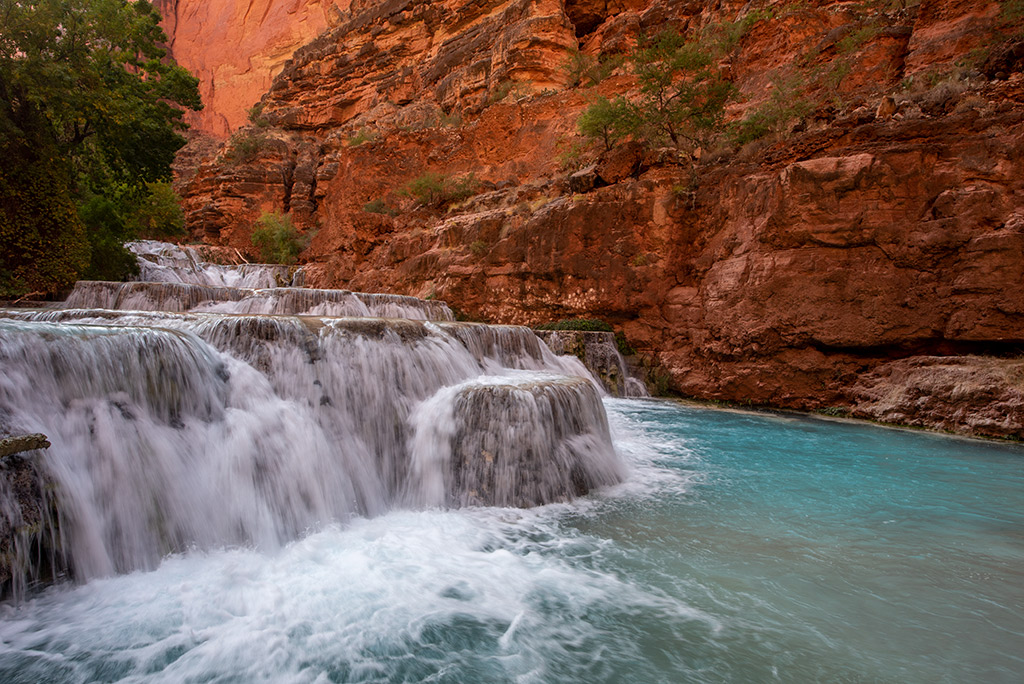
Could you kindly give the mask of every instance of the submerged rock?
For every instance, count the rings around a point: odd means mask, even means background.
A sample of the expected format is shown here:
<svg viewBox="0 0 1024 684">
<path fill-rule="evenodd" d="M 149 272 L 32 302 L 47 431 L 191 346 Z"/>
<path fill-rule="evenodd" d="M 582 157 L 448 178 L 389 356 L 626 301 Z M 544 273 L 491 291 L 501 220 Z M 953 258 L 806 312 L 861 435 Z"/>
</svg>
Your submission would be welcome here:
<svg viewBox="0 0 1024 684">
<path fill-rule="evenodd" d="M 66 573 L 67 563 L 60 551 L 60 535 L 54 503 L 49 493 L 55 487 L 52 479 L 46 476 L 36 457 L 42 454 L 40 450 L 51 446 L 43 434 L 0 438 L 0 599 L 23 596 L 28 586 L 35 582 L 55 580 Z"/>
</svg>

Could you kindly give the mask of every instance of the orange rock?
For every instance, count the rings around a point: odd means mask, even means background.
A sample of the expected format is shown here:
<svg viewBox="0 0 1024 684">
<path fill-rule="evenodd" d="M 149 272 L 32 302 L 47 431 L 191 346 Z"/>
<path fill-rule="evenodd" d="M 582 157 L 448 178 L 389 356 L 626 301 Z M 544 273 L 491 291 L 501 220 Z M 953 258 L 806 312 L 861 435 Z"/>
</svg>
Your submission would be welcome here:
<svg viewBox="0 0 1024 684">
<path fill-rule="evenodd" d="M 309 285 L 430 296 L 448 301 L 466 316 L 493 322 L 532 324 L 572 317 L 604 317 L 666 371 L 686 395 L 808 409 L 868 402 L 855 385 L 896 360 L 927 355 L 1001 354 L 1024 343 L 1024 85 L 1019 73 L 985 85 L 903 92 L 898 86 L 910 69 L 950 68 L 976 43 L 958 38 L 963 26 L 992 14 L 987 0 L 940 0 L 893 12 L 881 29 L 841 43 L 862 22 L 845 3 L 821 2 L 755 25 L 727 59 L 743 102 L 730 115 L 739 119 L 767 102 L 775 78 L 803 65 L 815 75 L 840 62 L 854 69 L 831 90 L 808 79 L 800 95 L 817 99 L 818 117 L 737 150 L 709 147 L 696 163 L 670 150 L 646 151 L 626 144 L 603 156 L 576 134 L 575 120 L 593 96 L 636 92 L 633 77 L 619 73 L 591 89 L 564 89 L 564 60 L 580 38 L 591 53 L 630 47 L 637 31 L 668 25 L 697 29 L 740 8 L 727 3 L 717 16 L 705 4 L 653 0 L 607 9 L 604 21 L 591 28 L 580 17 L 597 17 L 601 3 L 507 0 L 408 3 L 399 0 L 352 8 L 333 28 L 296 52 L 264 97 L 265 141 L 251 161 L 207 160 L 185 187 L 187 222 L 195 235 L 245 251 L 252 224 L 262 210 L 290 211 L 296 226 L 319 229 L 307 253 Z M 427 173 L 479 180 L 476 196 L 444 206 L 421 206 L 401 189 Z M 584 194 L 568 177 L 593 162 L 601 182 Z M 943 31 L 951 31 L 951 49 L 940 48 Z"/>
</svg>

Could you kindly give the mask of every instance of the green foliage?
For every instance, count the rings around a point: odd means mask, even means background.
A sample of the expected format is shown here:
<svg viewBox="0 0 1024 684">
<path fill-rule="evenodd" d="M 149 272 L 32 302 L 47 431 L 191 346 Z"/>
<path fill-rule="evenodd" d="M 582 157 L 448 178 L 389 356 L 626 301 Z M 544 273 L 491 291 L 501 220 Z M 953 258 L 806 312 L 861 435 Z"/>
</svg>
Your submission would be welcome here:
<svg viewBox="0 0 1024 684">
<path fill-rule="evenodd" d="M 587 86 L 593 86 L 597 85 L 607 78 L 616 69 L 624 63 L 624 58 L 620 55 L 609 55 L 598 58 L 582 52 L 576 48 L 571 48 L 564 62 L 560 66 L 560 70 L 567 76 L 567 87 L 571 88 L 582 85 Z"/>
<path fill-rule="evenodd" d="M 347 147 L 357 147 L 365 143 L 375 141 L 378 135 L 377 131 L 371 130 L 364 128 L 360 128 L 356 133 L 347 140 Z"/>
<path fill-rule="evenodd" d="M 627 135 L 652 142 L 667 139 L 678 148 L 681 144 L 702 145 L 720 127 L 724 114 L 724 107 L 734 92 L 734 87 L 722 75 L 716 65 L 716 56 L 721 53 L 718 41 L 705 39 L 687 40 L 678 32 L 666 30 L 653 37 L 641 36 L 631 59 L 633 70 L 637 77 L 640 93 L 639 99 L 631 101 L 621 97 L 613 101 L 601 97 L 584 112 L 578 125 L 585 136 L 602 140 L 608 148 L 617 140 Z"/>
<path fill-rule="evenodd" d="M 386 199 L 382 197 L 373 200 L 367 203 L 363 207 L 363 211 L 370 213 L 382 214 L 384 215 L 395 216 L 399 214 L 398 210 L 390 205 Z"/>
<path fill-rule="evenodd" d="M 758 8 L 750 11 L 734 21 L 721 23 L 710 26 L 706 32 L 704 42 L 714 42 L 720 54 L 732 52 L 739 44 L 743 36 L 758 22 L 771 19 L 776 15 L 771 8 Z"/>
<path fill-rule="evenodd" d="M 834 417 L 848 417 L 850 414 L 850 409 L 843 406 L 829 406 L 817 410 L 817 413 L 827 416 Z"/>
<path fill-rule="evenodd" d="M 35 2 L 1 1 L 0 15 L 0 99 L 4 129 L 20 130 L 39 121 L 25 116 L 30 112 L 40 112 L 62 158 L 95 157 L 121 180 L 138 183 L 165 177 L 177 149 L 186 142 L 178 132 L 185 128 L 179 106 L 200 109 L 197 81 L 187 71 L 165 60 L 166 51 L 158 46 L 167 40 L 159 26 L 159 15 L 146 0 L 39 0 Z"/>
<path fill-rule="evenodd" d="M 258 128 L 265 128 L 270 126 L 270 122 L 263 116 L 264 102 L 258 102 L 247 110 L 247 119 Z"/>
<path fill-rule="evenodd" d="M 427 172 L 407 183 L 398 193 L 404 195 L 414 197 L 421 205 L 436 208 L 440 208 L 452 203 L 466 199 L 476 194 L 479 190 L 479 183 L 472 173 L 463 177 L 454 179 L 444 174 L 433 172 Z"/>
<path fill-rule="evenodd" d="M 138 237 L 157 239 L 185 235 L 184 214 L 180 204 L 182 200 L 173 189 L 170 183 L 164 182 L 147 183 L 148 193 L 137 203 L 132 214 L 132 220 L 135 225 Z"/>
<path fill-rule="evenodd" d="M 671 375 L 661 364 L 655 357 L 645 357 L 640 358 L 640 364 L 644 372 L 644 375 L 648 389 L 653 396 L 668 396 L 677 394 L 675 383 Z"/>
<path fill-rule="evenodd" d="M 858 50 L 866 43 L 878 35 L 881 29 L 877 25 L 869 24 L 864 24 L 852 30 L 842 37 L 836 44 L 837 52 L 842 55 L 849 54 Z"/>
<path fill-rule="evenodd" d="M 638 122 L 634 118 L 634 108 L 625 98 L 619 96 L 612 100 L 600 95 L 589 108 L 582 113 L 577 122 L 578 131 L 585 137 L 602 141 L 606 150 L 610 150 L 618 141 L 637 129 Z"/>
<path fill-rule="evenodd" d="M 532 90 L 528 83 L 505 79 L 500 82 L 490 94 L 488 98 L 488 104 L 492 104 L 500 102 L 511 96 L 516 99 L 528 96 Z"/>
<path fill-rule="evenodd" d="M 999 20 L 1002 26 L 1009 31 L 1011 37 L 1016 38 L 1024 37 L 1024 0 L 1004 0 L 1000 3 Z"/>
<path fill-rule="evenodd" d="M 59 256 L 31 251 L 32 258 L 6 253 L 0 268 L 9 284 L 51 292 L 64 286 L 85 268 L 82 237 L 85 227 L 100 232 L 89 236 L 96 269 L 107 272 L 107 244 L 121 230 L 129 201 L 146 193 L 146 183 L 168 179 L 175 152 L 184 144 L 181 108 L 200 109 L 197 80 L 166 58 L 159 15 L 147 1 L 107 0 L 0 0 L 0 140 L 20 141 L 34 148 L 31 152 L 15 143 L 5 145 L 3 194 L 0 203 L 4 208 L 6 229 L 24 234 L 13 237 L 63 253 Z M 30 196 L 36 219 L 9 204 L 23 202 Z M 42 178 L 50 181 L 48 198 L 35 192 Z M 116 216 L 121 224 L 108 227 L 101 215 Z M 95 196 L 106 197 L 108 212 L 95 200 Z M 83 217 L 72 207 L 81 205 Z"/>
<path fill-rule="evenodd" d="M 564 171 L 574 171 L 578 170 L 584 166 L 587 159 L 587 154 L 590 144 L 579 140 L 570 140 L 563 138 L 556 143 L 557 155 L 560 169 Z"/>
<path fill-rule="evenodd" d="M 622 331 L 617 331 L 615 334 L 615 340 L 618 351 L 624 356 L 634 356 L 637 352 L 633 346 Z"/>
<path fill-rule="evenodd" d="M 684 139 L 693 144 L 703 144 L 707 136 L 718 128 L 724 116 L 724 106 L 734 92 L 733 85 L 725 79 L 714 64 L 715 52 L 699 41 L 689 41 L 676 32 L 666 31 L 652 38 L 641 38 L 633 57 L 634 69 L 637 75 L 642 98 L 634 105 L 634 129 L 647 139 L 665 135 L 677 148 Z"/>
<path fill-rule="evenodd" d="M 139 269 L 136 257 L 123 246 L 125 242 L 133 237 L 133 232 L 121 213 L 121 208 L 115 200 L 101 195 L 94 195 L 84 202 L 79 209 L 79 215 L 87 231 L 91 250 L 89 265 L 82 275 L 84 279 L 120 281 L 138 273 Z"/>
<path fill-rule="evenodd" d="M 475 240 L 469 247 L 471 252 L 474 256 L 481 257 L 485 255 L 489 251 L 490 245 L 486 242 L 482 240 Z"/>
<path fill-rule="evenodd" d="M 454 109 L 451 113 L 447 113 L 442 110 L 439 115 L 438 120 L 438 126 L 445 128 L 458 128 L 462 126 L 463 122 L 463 118 L 460 112 Z"/>
<path fill-rule="evenodd" d="M 228 161 L 235 164 L 244 164 L 254 161 L 266 147 L 267 137 L 263 134 L 244 129 L 236 132 L 229 140 L 225 156 Z"/>
<path fill-rule="evenodd" d="M 257 221 L 251 236 L 251 241 L 256 248 L 260 259 L 265 263 L 288 264 L 294 264 L 302 251 L 308 246 L 309 238 L 299 233 L 292 223 L 290 216 L 279 213 L 264 212 Z"/>
<path fill-rule="evenodd" d="M 795 75 L 790 77 L 781 77 L 774 80 L 771 94 L 766 101 L 742 120 L 731 126 L 731 135 L 735 143 L 742 145 L 772 133 L 781 131 L 792 122 L 808 115 L 813 109 L 814 105 L 809 99 L 800 96 L 801 89 L 805 84 L 801 76 Z"/>
<path fill-rule="evenodd" d="M 536 329 L 541 330 L 587 331 L 594 332 L 613 332 L 613 328 L 607 323 L 598 319 L 563 319 L 558 321 L 544 324 L 536 326 Z"/>
<path fill-rule="evenodd" d="M 90 249 L 85 230 L 72 199 L 69 169 L 64 165 L 47 163 L 57 153 L 52 141 L 10 138 L 0 135 L 0 229 L 0 297 L 13 298 L 31 293 L 52 294 L 69 287 L 88 264 Z"/>
</svg>

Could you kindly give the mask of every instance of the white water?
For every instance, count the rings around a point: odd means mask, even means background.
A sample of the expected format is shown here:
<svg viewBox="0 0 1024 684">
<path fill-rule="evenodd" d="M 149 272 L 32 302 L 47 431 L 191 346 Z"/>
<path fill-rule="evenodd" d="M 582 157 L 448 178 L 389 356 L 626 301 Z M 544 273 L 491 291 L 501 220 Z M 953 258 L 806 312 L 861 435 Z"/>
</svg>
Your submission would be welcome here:
<svg viewBox="0 0 1024 684">
<path fill-rule="evenodd" d="M 346 291 L 297 288 L 252 289 L 227 287 L 211 287 L 195 284 L 169 283 L 81 281 L 77 283 L 65 305 L 72 308 L 146 311 L 293 314 L 398 318 L 421 320 L 454 321 L 454 315 L 444 302 L 420 300 L 409 296 L 360 293 Z"/>
<path fill-rule="evenodd" d="M 55 445 L 43 457 L 59 474 L 65 533 L 85 584 L 53 586 L 18 603 L 0 604 L 0 682 L 258 682 L 311 683 L 784 682 L 1017 683 L 1023 664 L 1020 448 L 802 418 L 687 409 L 661 403 L 604 399 L 610 424 L 575 358 L 553 358 L 528 330 L 449 323 L 280 316 L 69 310 L 0 312 L 0 428 L 47 431 Z M 608 445 L 608 431 L 629 466 L 625 480 L 583 498 L 526 509 L 493 507 L 445 508 L 503 491 L 501 460 L 543 450 L 541 463 L 567 464 L 551 479 L 564 494 L 581 462 L 594 478 L 619 476 L 624 467 Z"/>
<path fill-rule="evenodd" d="M 272 310 L 306 311 L 321 306 L 354 307 L 358 313 L 405 313 L 414 318 L 451 317 L 445 304 L 394 296 L 289 288 L 254 291 L 174 283 L 79 283 L 68 306 L 165 305 L 173 299 L 184 309 L 218 308 L 235 313 L 112 310 L 101 308 L 0 312 L 0 428 L 11 433 L 46 433 L 53 446 L 38 459 L 56 485 L 63 553 L 78 580 L 155 567 L 166 554 L 236 545 L 272 550 L 323 527 L 402 508 L 478 505 L 535 505 L 566 499 L 621 480 L 622 468 L 611 444 L 599 391 L 577 359 L 555 357 L 528 329 L 420 320 L 252 314 L 253 302 L 273 302 Z M 31 572 L 31 561 L 19 557 L 22 572 Z"/>
<path fill-rule="evenodd" d="M 230 287 L 262 289 L 283 286 L 301 286 L 303 278 L 301 268 L 270 264 L 254 264 L 224 265 L 211 263 L 202 259 L 201 248 L 175 245 L 151 240 L 141 240 L 125 244 L 127 248 L 136 255 L 140 268 L 140 273 L 137 280 L 147 282 L 188 283 L 214 288 Z"/>
</svg>

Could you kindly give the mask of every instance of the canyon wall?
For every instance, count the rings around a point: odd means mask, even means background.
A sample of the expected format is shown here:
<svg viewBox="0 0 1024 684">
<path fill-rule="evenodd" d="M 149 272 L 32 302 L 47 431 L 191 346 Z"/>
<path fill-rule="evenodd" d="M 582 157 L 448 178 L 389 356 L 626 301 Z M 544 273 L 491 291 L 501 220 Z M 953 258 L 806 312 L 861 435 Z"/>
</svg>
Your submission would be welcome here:
<svg viewBox="0 0 1024 684">
<path fill-rule="evenodd" d="M 344 10 L 351 4 L 351 0 L 286 0 L 282 2 L 265 0 L 156 0 L 154 4 L 164 17 L 163 25 L 171 54 L 177 62 L 199 78 L 204 110 L 186 115 L 187 122 L 197 131 L 223 138 L 247 122 L 249 109 L 258 101 L 296 49 L 314 39 Z"/>
<path fill-rule="evenodd" d="M 384 1 L 339 11 L 335 24 L 292 56 L 262 98 L 258 117 L 205 160 L 182 186 L 190 229 L 197 238 L 251 252 L 251 229 L 263 211 L 283 211 L 314 238 L 304 256 L 310 284 L 441 298 L 469 317 L 495 322 L 535 324 L 563 318 L 596 317 L 609 321 L 685 396 L 808 409 L 991 435 L 1024 436 L 1024 383 L 1017 358 L 1024 347 L 1024 88 L 1021 18 L 986 0 L 931 0 L 862 6 L 828 2 L 772 3 L 585 2 L 542 0 Z M 642 32 L 653 33 L 668 25 L 690 35 L 716 27 L 736 31 L 735 45 L 716 65 L 737 88 L 727 121 L 770 111 L 784 90 L 808 106 L 765 136 L 741 143 L 725 134 L 703 148 L 673 149 L 627 142 L 607 151 L 577 134 L 576 118 L 597 96 L 636 93 L 636 80 L 622 60 Z M 414 188 L 425 179 L 472 186 L 471 196 L 448 202 L 423 201 Z M 581 54 L 609 65 L 603 78 L 581 79 L 572 67 Z"/>
</svg>

